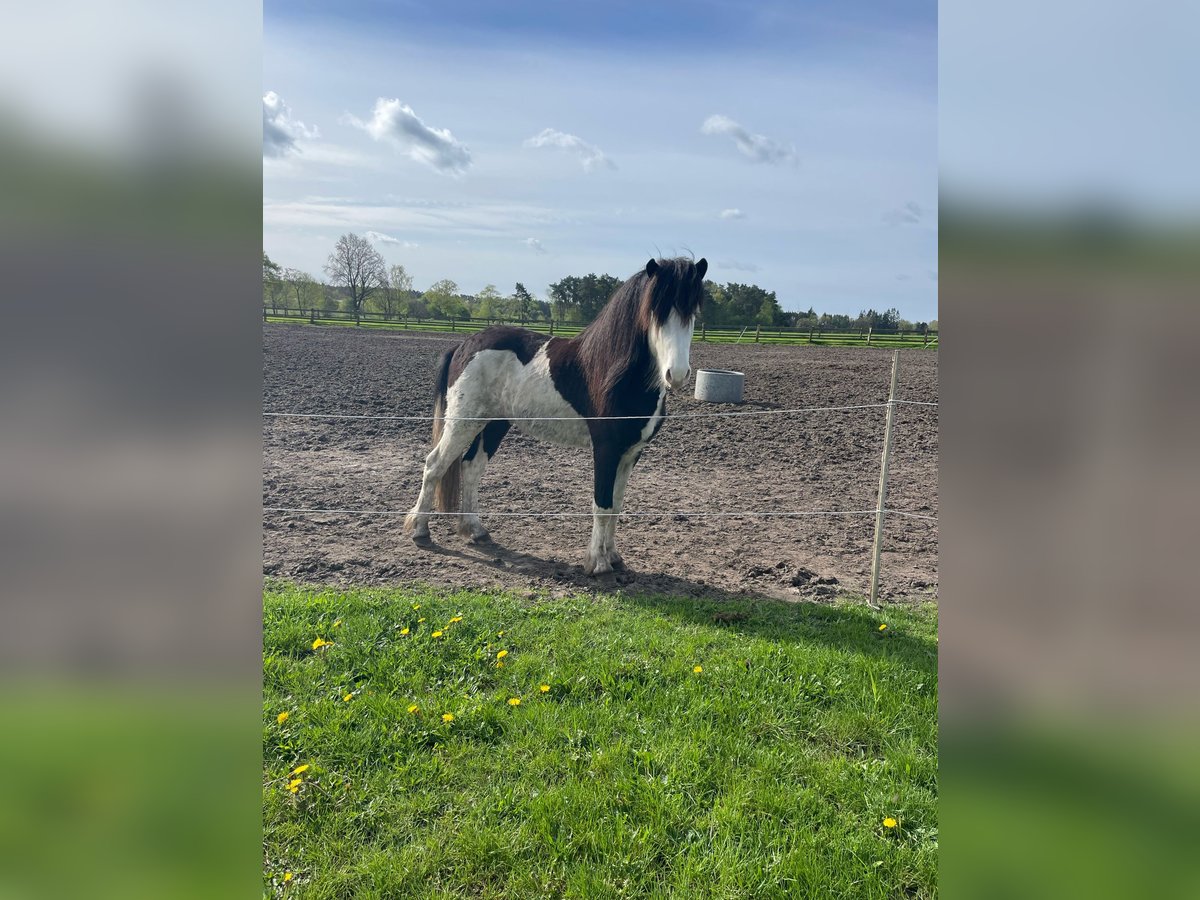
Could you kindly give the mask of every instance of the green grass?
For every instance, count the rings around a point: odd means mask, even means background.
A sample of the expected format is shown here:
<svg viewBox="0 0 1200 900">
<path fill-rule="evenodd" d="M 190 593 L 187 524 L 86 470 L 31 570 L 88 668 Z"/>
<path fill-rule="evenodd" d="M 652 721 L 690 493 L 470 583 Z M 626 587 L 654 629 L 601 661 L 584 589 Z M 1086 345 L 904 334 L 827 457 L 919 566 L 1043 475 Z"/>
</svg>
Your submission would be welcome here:
<svg viewBox="0 0 1200 900">
<path fill-rule="evenodd" d="M 810 342 L 808 331 L 792 331 L 769 328 L 763 329 L 756 343 L 755 332 L 752 328 L 743 333 L 740 329 L 708 329 L 703 333 L 697 328 L 695 342 L 790 345 L 849 346 L 866 346 L 866 336 L 858 333 L 835 333 L 829 332 L 814 334 Z M 365 318 L 356 326 L 354 319 L 346 314 L 318 315 L 314 323 L 307 315 L 277 315 L 268 313 L 264 320 L 273 323 L 312 324 L 327 326 L 345 326 L 387 330 L 401 330 L 417 332 L 469 334 L 489 327 L 486 321 L 461 321 L 454 324 L 453 331 L 449 321 L 426 320 L 410 322 Z M 882 349 L 938 349 L 938 336 L 936 332 L 930 334 L 927 345 L 923 336 L 916 334 L 877 334 L 872 336 L 870 346 Z M 572 337 L 582 331 L 583 325 L 556 325 L 554 331 L 555 336 Z M 544 322 L 531 322 L 522 327 L 542 333 L 549 333 L 549 324 Z"/>
<path fill-rule="evenodd" d="M 858 604 L 704 603 L 676 598 L 572 597 L 556 600 L 430 590 L 318 590 L 271 583 L 264 603 L 264 881 L 266 893 L 319 898 L 386 897 L 932 897 L 937 893 L 937 611 L 930 605 L 875 613 Z M 288 790 L 289 772 L 307 764 L 295 793 Z M 716 612 L 744 612 L 742 622 L 713 621 Z M 314 652 L 316 637 L 334 642 Z"/>
</svg>

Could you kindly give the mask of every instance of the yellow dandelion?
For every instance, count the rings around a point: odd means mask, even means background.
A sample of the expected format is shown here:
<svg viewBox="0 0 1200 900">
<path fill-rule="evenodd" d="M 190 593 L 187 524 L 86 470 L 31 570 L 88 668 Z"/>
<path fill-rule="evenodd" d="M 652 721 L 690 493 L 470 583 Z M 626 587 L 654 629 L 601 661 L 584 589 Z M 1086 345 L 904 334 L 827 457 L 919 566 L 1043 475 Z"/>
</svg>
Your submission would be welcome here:
<svg viewBox="0 0 1200 900">
<path fill-rule="evenodd" d="M 342 619 L 336 619 L 332 626 L 333 628 L 337 628 L 341 626 L 343 621 Z"/>
<path fill-rule="evenodd" d="M 443 636 L 443 631 L 439 630 L 433 632 L 431 636 L 433 638 L 439 638 Z"/>
<path fill-rule="evenodd" d="M 344 702 L 349 702 L 353 697 L 353 693 L 347 693 L 342 698 Z"/>
<path fill-rule="evenodd" d="M 497 633 L 498 638 L 499 637 L 503 637 L 505 633 L 503 630 L 502 630 Z"/>
<path fill-rule="evenodd" d="M 896 828 L 898 824 L 896 818 L 888 817 L 883 819 L 883 826 L 890 829 L 892 828 Z"/>
<path fill-rule="evenodd" d="M 888 629 L 888 627 L 886 623 L 882 624 L 880 624 L 877 630 L 881 632 Z"/>
<path fill-rule="evenodd" d="M 415 704 L 411 704 L 407 709 L 408 714 L 415 714 L 419 712 L 419 706 Z"/>
<path fill-rule="evenodd" d="M 283 876 L 283 880 L 285 883 L 290 881 L 294 878 L 293 873 L 289 872 L 285 872 Z"/>
<path fill-rule="evenodd" d="M 400 636 L 405 636 L 409 635 L 410 631 L 410 628 L 406 627 L 400 631 Z"/>
<path fill-rule="evenodd" d="M 548 693 L 551 689 L 550 685 L 547 684 L 543 684 L 539 686 L 540 693 Z"/>
<path fill-rule="evenodd" d="M 513 706 L 518 706 L 522 703 L 519 697 L 514 697 L 507 701 L 508 705 Z"/>
<path fill-rule="evenodd" d="M 420 604 L 413 604 L 412 606 L 412 610 L 415 611 L 420 609 Z"/>
<path fill-rule="evenodd" d="M 326 646 L 330 646 L 333 642 L 324 639 L 319 637 L 312 642 L 312 648 L 314 651 Z"/>
<path fill-rule="evenodd" d="M 700 674 L 704 671 L 701 665 L 697 665 L 693 667 L 693 674 Z"/>
<path fill-rule="evenodd" d="M 418 620 L 418 624 L 423 623 L 426 621 L 425 617 L 420 617 Z"/>
<path fill-rule="evenodd" d="M 280 713 L 277 717 L 277 724 L 281 725 L 289 718 L 290 712 L 285 711 Z"/>
<path fill-rule="evenodd" d="M 500 650 L 497 654 L 497 659 L 502 659 L 508 655 L 508 650 Z"/>
<path fill-rule="evenodd" d="M 454 624 L 463 621 L 463 617 L 460 615 L 453 617 L 449 620 L 449 624 Z"/>
<path fill-rule="evenodd" d="M 302 779 L 297 778 L 288 782 L 287 787 L 288 791 L 293 793 L 297 793 L 301 784 L 302 784 Z"/>
<path fill-rule="evenodd" d="M 494 664 L 496 668 L 503 668 L 505 664 L 504 663 L 503 661 L 498 661 Z"/>
<path fill-rule="evenodd" d="M 301 774 L 306 771 L 310 769 L 310 764 L 303 764 L 293 769 L 290 774 L 294 776 Z"/>
<path fill-rule="evenodd" d="M 447 723 L 453 722 L 455 718 L 454 714 L 447 712 L 442 715 L 442 720 Z"/>
</svg>

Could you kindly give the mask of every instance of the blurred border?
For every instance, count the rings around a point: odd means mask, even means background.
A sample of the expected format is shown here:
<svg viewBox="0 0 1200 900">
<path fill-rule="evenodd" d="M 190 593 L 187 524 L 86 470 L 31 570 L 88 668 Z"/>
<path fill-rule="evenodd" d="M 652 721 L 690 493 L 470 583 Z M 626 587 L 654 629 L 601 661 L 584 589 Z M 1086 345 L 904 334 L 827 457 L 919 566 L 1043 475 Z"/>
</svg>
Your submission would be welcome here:
<svg viewBox="0 0 1200 900">
<path fill-rule="evenodd" d="M 0 49 L 0 253 L 4 327 L 0 329 L 0 610 L 0 719 L 6 723 L 0 759 L 13 787 L 0 812 L 0 896 L 209 897 L 260 894 L 261 667 L 260 440 L 261 365 L 258 288 L 261 244 L 261 8 L 222 0 L 200 7 L 125 1 L 100 5 L 56 2 L 8 11 Z"/>
<path fill-rule="evenodd" d="M 941 778 L 942 886 L 950 896 L 1037 897 L 1193 896 L 1200 892 L 1200 872 L 1190 851 L 1200 837 L 1200 782 L 1194 762 L 1200 663 L 1194 648 L 1200 627 L 1192 560 L 1199 486 L 1198 355 L 1191 345 L 1200 323 L 1200 189 L 1191 159 L 1198 129 L 1190 98 L 1196 89 L 1191 51 L 1200 32 L 1200 11 L 1186 4 L 940 4 L 940 137 L 943 180 L 940 217 L 941 437 Z"/>
</svg>

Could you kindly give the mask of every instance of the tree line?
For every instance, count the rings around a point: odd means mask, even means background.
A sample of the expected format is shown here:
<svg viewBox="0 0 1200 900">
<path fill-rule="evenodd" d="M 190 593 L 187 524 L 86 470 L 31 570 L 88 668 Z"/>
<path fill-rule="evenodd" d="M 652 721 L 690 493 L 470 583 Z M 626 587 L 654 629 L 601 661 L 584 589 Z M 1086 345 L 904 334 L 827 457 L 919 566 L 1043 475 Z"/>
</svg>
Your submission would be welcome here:
<svg viewBox="0 0 1200 900">
<path fill-rule="evenodd" d="M 423 292 L 413 289 L 413 280 L 402 265 L 390 266 L 369 241 L 353 233 L 339 238 L 323 269 L 328 281 L 322 281 L 305 272 L 280 266 L 263 252 L 264 309 L 298 309 L 304 313 L 342 311 L 357 316 L 370 312 L 391 318 L 500 320 L 524 322 L 553 321 L 580 325 L 591 322 L 625 279 L 610 275 L 567 276 L 549 285 L 547 300 L 536 298 L 519 281 L 508 295 L 490 283 L 475 295 L 463 294 L 454 280 L 440 279 Z M 731 328 L 757 325 L 819 330 L 829 332 L 873 331 L 877 333 L 936 330 L 938 324 L 903 320 L 896 309 L 862 311 L 857 317 L 841 314 L 784 311 L 775 294 L 754 284 L 705 282 L 706 299 L 698 321 L 710 328 Z"/>
</svg>

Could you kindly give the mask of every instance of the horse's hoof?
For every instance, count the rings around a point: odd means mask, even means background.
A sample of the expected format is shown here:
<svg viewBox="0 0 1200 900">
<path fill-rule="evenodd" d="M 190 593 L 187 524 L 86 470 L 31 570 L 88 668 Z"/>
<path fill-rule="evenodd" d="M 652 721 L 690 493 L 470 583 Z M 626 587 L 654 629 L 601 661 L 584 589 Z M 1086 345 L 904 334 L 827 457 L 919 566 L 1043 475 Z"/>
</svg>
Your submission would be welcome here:
<svg viewBox="0 0 1200 900">
<path fill-rule="evenodd" d="M 614 550 L 609 554 L 609 562 L 613 569 L 625 569 L 625 564 L 620 554 Z"/>
<path fill-rule="evenodd" d="M 488 544 L 492 542 L 492 538 L 489 532 L 485 530 L 482 533 L 470 535 L 469 542 L 473 545 Z"/>
<path fill-rule="evenodd" d="M 612 573 L 612 566 L 606 558 L 601 556 L 594 559 L 589 559 L 585 565 L 584 570 L 586 575 L 593 576 L 597 576 Z"/>
<path fill-rule="evenodd" d="M 413 543 L 420 547 L 427 547 L 432 546 L 433 542 L 429 532 L 425 531 L 424 533 L 414 532 L 411 536 Z"/>
</svg>

